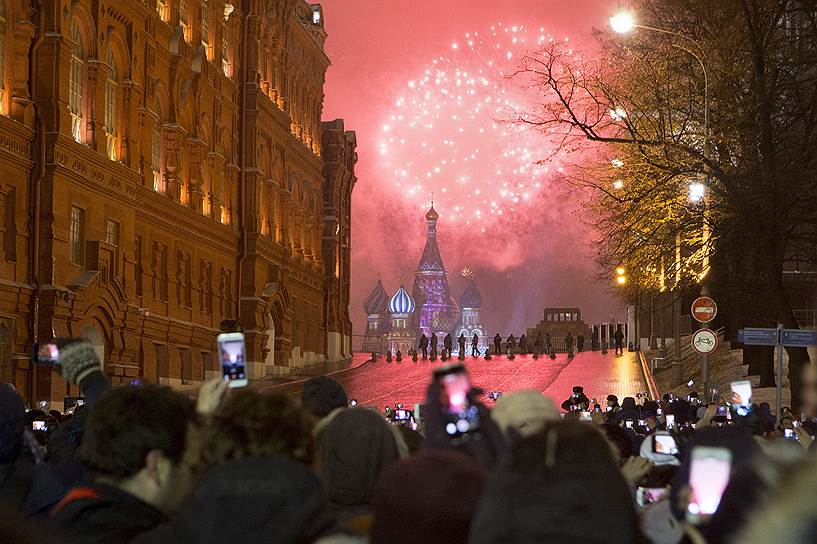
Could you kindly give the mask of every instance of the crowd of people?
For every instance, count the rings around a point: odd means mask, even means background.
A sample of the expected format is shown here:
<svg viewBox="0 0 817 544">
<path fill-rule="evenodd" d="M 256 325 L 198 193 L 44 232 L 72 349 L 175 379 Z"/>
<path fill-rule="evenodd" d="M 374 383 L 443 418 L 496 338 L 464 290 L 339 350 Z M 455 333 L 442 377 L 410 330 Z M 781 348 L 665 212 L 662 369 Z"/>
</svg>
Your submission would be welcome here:
<svg viewBox="0 0 817 544">
<path fill-rule="evenodd" d="M 29 410 L 10 384 L 0 384 L 0 543 L 294 543 L 349 544 L 585 542 L 589 543 L 772 542 L 799 543 L 817 540 L 817 510 L 812 506 L 817 474 L 817 462 L 812 453 L 817 427 L 817 372 L 810 367 L 803 378 L 805 404 L 796 416 L 786 409 L 778 421 L 767 404 L 751 405 L 734 398 L 699 399 L 697 395 L 653 399 L 648 395 L 594 397 L 577 385 L 559 410 L 551 399 L 534 390 L 485 393 L 469 381 L 466 368 L 458 364 L 438 366 L 430 377 L 425 402 L 408 410 L 399 404 L 383 413 L 349 399 L 341 384 L 326 376 L 305 381 L 299 401 L 282 393 L 261 393 L 251 388 L 229 388 L 223 379 L 205 382 L 194 400 L 166 387 L 140 383 L 111 386 L 90 343 L 74 342 L 61 347 L 60 371 L 68 383 L 80 386 L 84 400 L 66 413 Z"/>
</svg>

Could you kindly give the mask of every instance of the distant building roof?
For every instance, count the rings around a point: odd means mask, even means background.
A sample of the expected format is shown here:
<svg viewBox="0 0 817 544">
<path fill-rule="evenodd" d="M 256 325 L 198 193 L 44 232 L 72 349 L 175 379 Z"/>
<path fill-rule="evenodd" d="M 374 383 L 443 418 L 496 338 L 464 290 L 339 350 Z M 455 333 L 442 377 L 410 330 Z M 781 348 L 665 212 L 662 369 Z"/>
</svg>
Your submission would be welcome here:
<svg viewBox="0 0 817 544">
<path fill-rule="evenodd" d="M 460 297 L 459 301 L 461 308 L 481 308 L 482 302 L 482 297 L 480 292 L 476 286 L 475 282 L 471 280 Z"/>
<path fill-rule="evenodd" d="M 388 306 L 389 310 L 392 314 L 412 314 L 415 309 L 415 301 L 407 292 L 402 284 L 399 289 L 391 299 Z"/>
<path fill-rule="evenodd" d="M 388 309 L 388 304 L 389 298 L 384 288 L 380 279 L 378 279 L 377 285 L 364 302 L 364 309 L 367 315 L 378 314 L 385 314 Z"/>
</svg>

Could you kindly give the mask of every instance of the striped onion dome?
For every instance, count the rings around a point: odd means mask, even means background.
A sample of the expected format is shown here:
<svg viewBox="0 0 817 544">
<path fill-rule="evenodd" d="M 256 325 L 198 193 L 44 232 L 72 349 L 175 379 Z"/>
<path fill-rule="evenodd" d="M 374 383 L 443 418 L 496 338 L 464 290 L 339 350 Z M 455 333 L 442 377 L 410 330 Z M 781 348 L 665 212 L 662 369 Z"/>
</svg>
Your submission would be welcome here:
<svg viewBox="0 0 817 544">
<path fill-rule="evenodd" d="M 412 314 L 415 309 L 415 301 L 406 291 L 402 284 L 399 289 L 391 299 L 389 303 L 389 309 L 392 314 Z"/>
<path fill-rule="evenodd" d="M 380 314 L 385 314 L 387 311 L 389 298 L 380 279 L 378 281 L 376 287 L 364 302 L 364 309 L 367 315 Z"/>
</svg>

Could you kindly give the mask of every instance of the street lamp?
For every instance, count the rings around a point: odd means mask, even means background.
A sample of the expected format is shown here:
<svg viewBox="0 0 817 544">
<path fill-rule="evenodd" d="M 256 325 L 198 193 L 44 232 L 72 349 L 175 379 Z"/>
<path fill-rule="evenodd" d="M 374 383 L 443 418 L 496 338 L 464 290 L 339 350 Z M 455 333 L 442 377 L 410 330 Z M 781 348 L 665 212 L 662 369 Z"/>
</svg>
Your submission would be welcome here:
<svg viewBox="0 0 817 544">
<path fill-rule="evenodd" d="M 630 12 L 621 12 L 616 14 L 608 19 L 613 30 L 618 33 L 626 33 L 631 31 L 636 26 L 635 23 L 634 18 Z"/>
<path fill-rule="evenodd" d="M 706 188 L 705 184 L 698 182 L 694 183 L 691 183 L 688 188 L 688 192 L 689 200 L 694 203 L 699 203 L 704 200 L 706 193 Z"/>
<path fill-rule="evenodd" d="M 614 189 L 619 190 L 621 190 L 624 186 L 624 184 L 623 180 L 619 180 L 621 179 L 614 181 L 612 185 Z"/>
</svg>

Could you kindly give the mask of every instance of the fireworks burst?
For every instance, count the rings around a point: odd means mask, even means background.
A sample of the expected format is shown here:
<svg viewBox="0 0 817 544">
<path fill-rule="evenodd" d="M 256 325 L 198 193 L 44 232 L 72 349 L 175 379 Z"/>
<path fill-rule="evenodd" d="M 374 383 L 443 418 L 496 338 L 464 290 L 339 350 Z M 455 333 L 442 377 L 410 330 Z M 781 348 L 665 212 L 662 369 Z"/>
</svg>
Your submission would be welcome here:
<svg viewBox="0 0 817 544">
<path fill-rule="evenodd" d="M 527 88 L 509 76 L 519 68 L 519 60 L 532 50 L 554 39 L 540 30 L 498 24 L 486 32 L 467 33 L 450 44 L 450 50 L 423 67 L 415 78 L 405 82 L 397 92 L 394 104 L 383 125 L 378 150 L 385 170 L 399 195 L 417 208 L 426 208 L 432 191 L 437 211 L 452 222 L 466 225 L 478 224 L 483 232 L 494 222 L 536 201 L 553 174 L 561 170 L 557 161 L 537 165 L 551 147 L 543 133 L 513 120 L 536 98 L 534 89 Z"/>
</svg>

